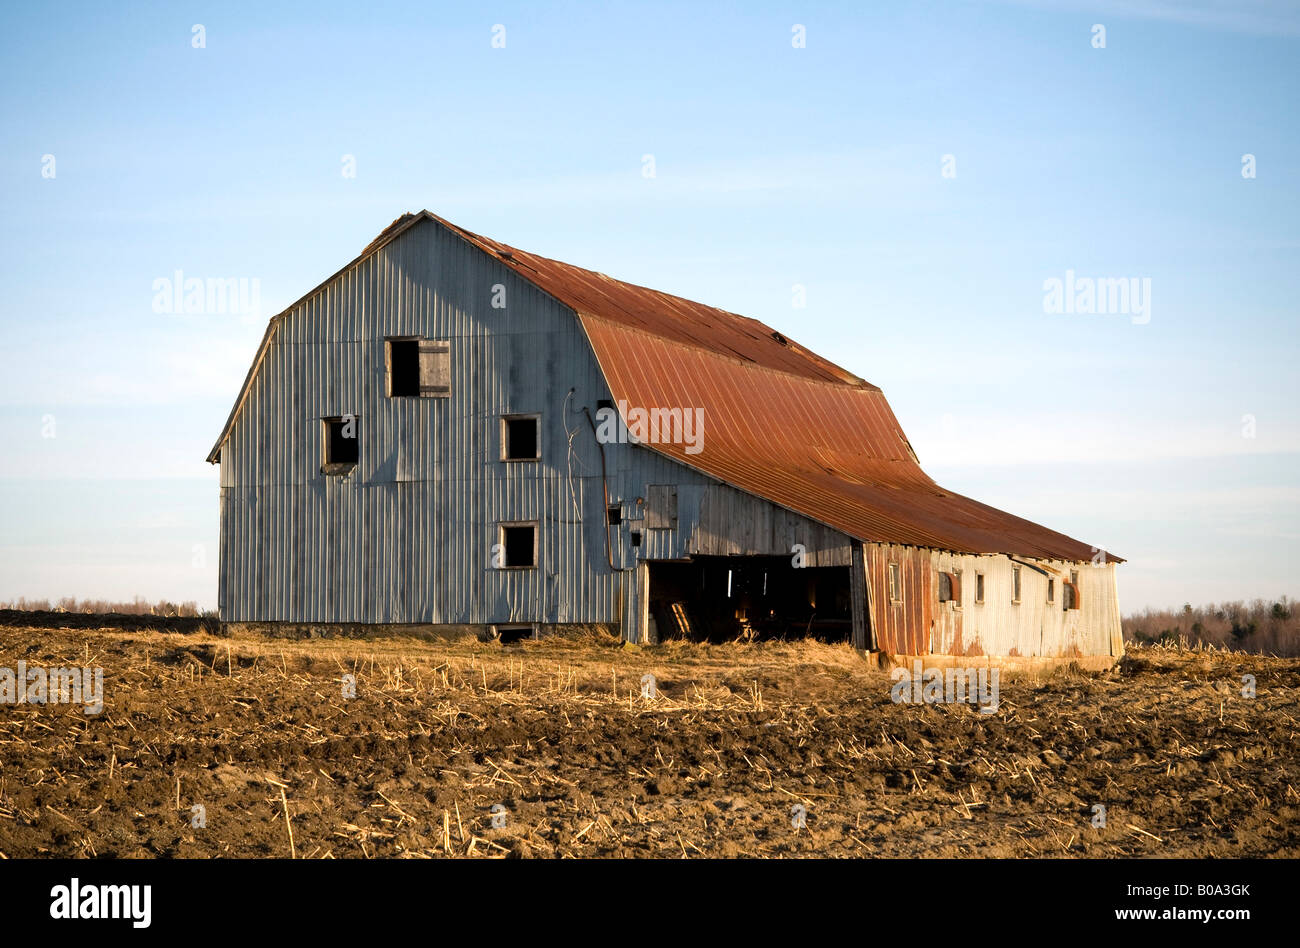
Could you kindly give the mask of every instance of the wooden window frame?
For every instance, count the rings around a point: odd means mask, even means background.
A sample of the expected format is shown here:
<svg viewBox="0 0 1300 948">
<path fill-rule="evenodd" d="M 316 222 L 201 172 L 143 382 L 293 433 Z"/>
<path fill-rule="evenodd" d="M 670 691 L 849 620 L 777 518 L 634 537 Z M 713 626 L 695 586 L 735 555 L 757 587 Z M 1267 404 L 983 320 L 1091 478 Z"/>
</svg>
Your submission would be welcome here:
<svg viewBox="0 0 1300 948">
<path fill-rule="evenodd" d="M 1068 593 L 1063 593 L 1062 600 L 1063 611 L 1081 610 L 1081 598 L 1079 586 L 1079 576 L 1078 571 L 1072 570 L 1070 574 L 1070 581 L 1063 586 L 1068 588 Z"/>
<path fill-rule="evenodd" d="M 960 608 L 961 598 L 961 572 L 956 570 L 938 570 L 939 579 L 936 585 L 936 594 L 939 603 L 952 603 L 956 608 Z M 942 589 L 945 578 L 949 586 L 949 595 L 947 599 L 942 597 Z"/>
<path fill-rule="evenodd" d="M 436 339 L 419 335 L 392 335 L 384 337 L 385 393 L 386 398 L 451 398 L 451 339 Z M 416 392 L 412 395 L 394 395 L 392 384 L 393 374 L 391 342 L 415 342 L 417 347 L 416 362 Z M 424 385 L 424 374 L 425 358 L 440 353 L 445 354 L 447 375 L 445 388 Z"/>
<path fill-rule="evenodd" d="M 1012 565 L 1012 604 L 1020 604 L 1022 601 L 1022 586 L 1021 567 L 1018 565 Z"/>
<path fill-rule="evenodd" d="M 516 413 L 504 414 L 500 416 L 500 461 L 504 463 L 535 463 L 540 461 L 542 456 L 542 427 L 541 423 L 542 413 Z M 509 421 L 534 420 L 536 432 L 535 443 L 535 457 L 508 457 L 508 435 Z"/>
<path fill-rule="evenodd" d="M 417 398 L 421 397 L 419 390 L 419 343 L 423 338 L 415 335 L 401 335 L 397 336 L 384 336 L 385 378 L 385 397 L 390 398 Z M 393 390 L 393 373 L 392 342 L 412 342 L 416 344 L 416 391 L 414 395 L 394 395 Z"/>
<path fill-rule="evenodd" d="M 901 571 L 901 565 L 897 562 L 889 562 L 887 566 L 887 571 L 890 603 L 901 604 L 903 601 L 903 595 Z"/>
<path fill-rule="evenodd" d="M 359 466 L 360 456 L 360 433 L 359 429 L 360 419 L 359 415 L 350 412 L 339 415 L 321 416 L 321 439 L 320 472 L 326 476 L 346 476 L 351 473 Z M 330 425 L 343 423 L 350 417 L 357 427 L 355 440 L 357 444 L 357 460 L 348 462 L 330 461 Z"/>
<path fill-rule="evenodd" d="M 505 534 L 506 528 L 512 528 L 531 527 L 533 531 L 533 540 L 532 563 L 527 565 L 512 565 L 505 563 L 497 569 L 518 571 L 535 569 L 539 568 L 540 525 L 538 520 L 525 520 L 521 521 L 498 521 L 498 541 L 501 545 L 503 560 L 506 554 L 507 546 Z"/>
</svg>

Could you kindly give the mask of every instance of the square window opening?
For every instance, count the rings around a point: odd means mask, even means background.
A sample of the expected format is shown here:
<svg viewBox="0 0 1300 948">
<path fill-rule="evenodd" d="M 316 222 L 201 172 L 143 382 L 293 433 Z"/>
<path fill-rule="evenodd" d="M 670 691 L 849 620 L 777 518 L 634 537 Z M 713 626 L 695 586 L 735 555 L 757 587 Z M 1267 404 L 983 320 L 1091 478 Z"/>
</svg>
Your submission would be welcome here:
<svg viewBox="0 0 1300 948">
<path fill-rule="evenodd" d="M 536 567 L 536 524 L 515 524 L 501 526 L 501 540 L 504 556 L 503 567 L 509 569 L 527 569 Z"/>
<path fill-rule="evenodd" d="M 1080 600 L 1078 582 L 1078 571 L 1071 571 L 1071 581 L 1063 583 L 1062 605 L 1064 610 L 1076 610 L 1080 608 Z"/>
<path fill-rule="evenodd" d="M 348 473 L 355 467 L 359 459 L 358 419 L 352 415 L 323 419 L 323 446 L 322 472 L 331 475 L 339 475 Z"/>
<path fill-rule="evenodd" d="M 534 461 L 539 459 L 539 416 L 528 416 L 514 417 L 508 416 L 503 418 L 503 460 L 512 461 Z"/>
<path fill-rule="evenodd" d="M 955 597 L 954 586 L 955 588 L 954 576 L 950 573 L 941 571 L 938 575 L 938 598 L 939 602 L 949 602 L 954 601 Z"/>
</svg>

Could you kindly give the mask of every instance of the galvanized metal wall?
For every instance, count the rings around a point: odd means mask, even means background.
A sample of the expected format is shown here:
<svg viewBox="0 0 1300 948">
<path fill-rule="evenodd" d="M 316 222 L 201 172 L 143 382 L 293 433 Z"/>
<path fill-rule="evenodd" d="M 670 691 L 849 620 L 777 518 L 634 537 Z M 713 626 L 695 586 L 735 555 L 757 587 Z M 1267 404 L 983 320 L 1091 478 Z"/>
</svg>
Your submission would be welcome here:
<svg viewBox="0 0 1300 948">
<path fill-rule="evenodd" d="M 1062 657 L 1121 655 L 1119 607 L 1116 594 L 1115 565 L 1024 559 L 1019 563 L 1005 556 L 965 556 L 935 553 L 934 569 L 961 574 L 961 603 L 936 604 L 936 621 L 931 632 L 930 649 L 945 654 Z M 1064 585 L 1073 571 L 1078 572 L 1079 609 L 1064 609 Z M 1013 602 L 1013 567 L 1020 565 L 1021 601 Z M 985 602 L 976 602 L 976 573 L 984 574 Z M 1048 578 L 1054 579 L 1053 602 L 1047 602 Z"/>
<path fill-rule="evenodd" d="M 868 561 L 872 564 L 873 619 L 881 649 L 898 654 L 927 655 L 1074 657 L 1120 655 L 1122 649 L 1114 563 L 1097 564 L 1015 558 L 999 555 L 966 555 L 874 544 L 867 544 Z M 887 563 L 898 562 L 904 578 L 903 603 L 888 603 Z M 961 580 L 958 601 L 938 602 L 938 572 L 950 572 Z M 1064 585 L 1073 570 L 1079 573 L 1080 609 L 1064 610 Z M 1013 567 L 1021 565 L 1021 601 L 1013 601 Z M 977 574 L 984 575 L 984 602 L 977 602 Z M 1048 576 L 1055 579 L 1054 602 L 1047 603 Z"/>
<path fill-rule="evenodd" d="M 415 622 L 610 621 L 620 579 L 613 573 L 584 568 L 593 551 L 601 551 L 599 467 L 581 414 L 568 421 L 584 427 L 579 471 L 569 478 L 568 444 L 560 414 L 570 386 L 576 388 L 568 408 L 604 397 L 604 385 L 572 313 L 458 238 L 432 224 L 414 228 L 285 316 L 221 455 L 223 525 L 222 616 L 232 621 Z M 417 335 L 451 340 L 452 397 L 392 400 L 385 395 L 385 335 Z M 320 418 L 351 413 L 358 417 L 359 466 L 347 477 L 321 475 Z M 539 569 L 503 572 L 490 566 L 498 521 L 539 520 Z M 501 413 L 543 411 L 541 464 L 500 463 Z M 507 308 L 491 308 L 495 284 L 505 285 Z"/>
<path fill-rule="evenodd" d="M 619 487 L 623 522 L 620 527 L 611 527 L 611 536 L 629 563 L 633 555 L 650 560 L 678 559 L 691 555 L 765 555 L 793 557 L 796 544 L 802 547 L 805 567 L 849 565 L 850 539 L 838 531 L 729 486 L 720 484 L 648 451 L 624 453 L 635 462 L 629 469 L 620 471 L 615 482 Z M 650 482 L 645 477 L 678 477 L 682 482 L 677 484 L 678 526 L 669 529 L 648 527 L 641 492 Z M 632 534 L 641 533 L 641 548 L 632 545 Z M 638 458 L 637 454 L 650 454 L 649 458 Z"/>
<path fill-rule="evenodd" d="M 417 225 L 288 313 L 280 323 L 222 452 L 220 610 L 226 621 L 410 623 L 620 622 L 645 610 L 633 571 L 638 559 L 675 559 L 694 553 L 788 553 L 798 541 L 809 549 L 809 566 L 847 561 L 847 538 L 632 443 L 604 446 L 610 502 L 624 509 L 624 524 L 608 528 L 614 569 L 607 563 L 601 458 L 583 409 L 610 395 L 575 314 L 463 239 L 432 222 Z M 451 398 L 387 398 L 384 336 L 415 335 L 451 340 Z M 321 418 L 356 414 L 360 463 L 346 478 L 321 474 Z M 498 570 L 490 564 L 499 522 L 523 520 L 539 521 L 537 570 Z M 541 412 L 541 460 L 535 464 L 500 462 L 500 415 Z M 651 484 L 677 485 L 678 519 L 674 529 L 644 529 L 644 499 Z M 506 309 L 492 309 L 493 286 L 505 286 Z M 641 532 L 642 546 L 633 547 L 632 532 Z"/>
</svg>

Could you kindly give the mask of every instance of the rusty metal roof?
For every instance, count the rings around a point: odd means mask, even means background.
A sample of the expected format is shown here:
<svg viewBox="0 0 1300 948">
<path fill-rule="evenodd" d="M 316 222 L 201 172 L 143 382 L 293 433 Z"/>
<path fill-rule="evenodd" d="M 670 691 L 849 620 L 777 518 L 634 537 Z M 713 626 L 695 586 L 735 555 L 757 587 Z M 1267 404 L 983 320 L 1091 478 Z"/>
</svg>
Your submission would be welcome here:
<svg viewBox="0 0 1300 948">
<path fill-rule="evenodd" d="M 750 365 L 698 348 L 693 349 L 601 317 L 583 313 L 582 320 L 613 393 L 631 406 L 696 408 L 704 411 L 702 451 L 688 455 L 684 444 L 647 445 L 701 471 L 836 528 L 858 539 L 928 547 L 967 553 L 1006 553 L 1045 559 L 1088 560 L 1096 553 L 1093 546 L 941 488 L 922 471 L 882 391 L 820 381 Z"/>
<path fill-rule="evenodd" d="M 426 211 L 427 215 L 498 258 L 512 270 L 581 314 L 598 315 L 632 329 L 639 329 L 684 346 L 701 349 L 806 378 L 876 388 L 820 356 L 793 343 L 771 327 L 750 318 L 642 286 L 620 281 L 599 273 L 521 250 L 462 229 Z"/>
<path fill-rule="evenodd" d="M 803 347 L 759 321 L 524 251 L 462 229 L 425 210 L 396 219 L 349 267 L 382 247 L 420 220 L 432 220 L 453 231 L 577 313 L 615 399 L 626 401 L 630 407 L 697 409 L 704 415 L 702 451 L 689 455 L 684 444 L 658 443 L 644 445 L 688 466 L 860 539 L 971 553 L 1000 554 L 1086 562 L 1099 552 L 1091 545 L 942 488 L 925 474 L 881 390 Z M 239 401 L 209 460 L 215 459 L 237 413 Z"/>
<path fill-rule="evenodd" d="M 863 540 L 921 546 L 968 553 L 1005 553 L 1044 559 L 1089 560 L 1099 551 L 1089 544 L 939 487 L 921 468 L 882 390 L 806 349 L 761 322 L 530 253 L 472 233 L 429 214 L 577 312 L 614 396 L 632 407 L 700 409 L 704 417 L 702 451 L 689 455 L 684 444 L 645 445 L 689 466 Z"/>
</svg>

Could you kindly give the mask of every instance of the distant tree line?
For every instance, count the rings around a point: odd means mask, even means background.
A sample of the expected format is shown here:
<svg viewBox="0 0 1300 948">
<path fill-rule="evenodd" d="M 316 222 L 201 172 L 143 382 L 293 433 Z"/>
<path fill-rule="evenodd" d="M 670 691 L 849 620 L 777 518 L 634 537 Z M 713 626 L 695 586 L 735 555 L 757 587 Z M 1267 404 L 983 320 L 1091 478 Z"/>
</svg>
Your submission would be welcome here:
<svg viewBox="0 0 1300 948">
<path fill-rule="evenodd" d="M 217 617 L 214 610 L 200 610 L 195 601 L 174 602 L 167 600 L 151 602 L 137 595 L 131 602 L 112 601 L 101 599 L 77 599 L 73 597 L 65 597 L 58 600 L 20 598 L 6 602 L 0 602 L 0 608 L 36 612 L 57 612 L 91 614 L 104 614 L 113 613 L 129 615 L 147 615 L 165 617 Z"/>
<path fill-rule="evenodd" d="M 1195 607 L 1185 604 L 1181 610 L 1147 610 L 1124 617 L 1122 623 L 1125 640 L 1142 644 L 1161 643 L 1190 647 L 1205 645 L 1257 653 L 1294 657 L 1300 656 L 1300 613 L 1295 602 L 1284 596 L 1277 600 L 1256 599 L 1250 602 L 1239 601 Z"/>
</svg>

